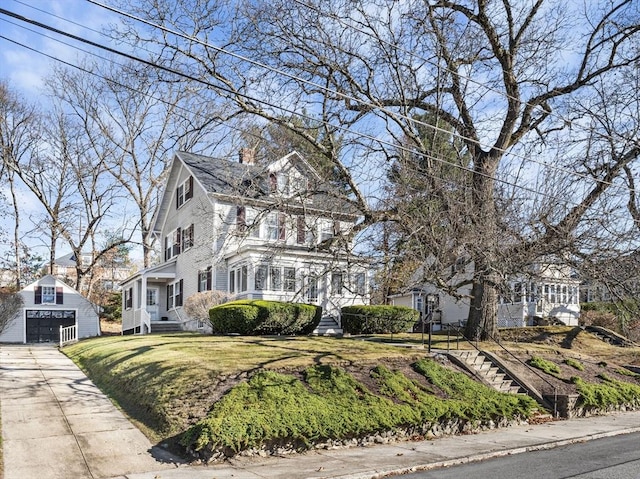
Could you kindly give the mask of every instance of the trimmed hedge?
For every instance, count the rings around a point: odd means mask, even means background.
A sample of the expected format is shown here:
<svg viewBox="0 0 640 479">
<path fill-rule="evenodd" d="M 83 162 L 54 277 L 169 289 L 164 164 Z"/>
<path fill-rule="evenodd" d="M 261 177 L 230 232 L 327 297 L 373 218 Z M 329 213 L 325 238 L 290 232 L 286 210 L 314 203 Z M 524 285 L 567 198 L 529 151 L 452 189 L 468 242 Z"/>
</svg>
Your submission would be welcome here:
<svg viewBox="0 0 640 479">
<path fill-rule="evenodd" d="M 310 334 L 316 328 L 320 321 L 322 313 L 322 307 L 308 304 L 260 300 L 239 300 L 216 306 L 209 310 L 210 322 L 214 333 L 221 334 L 235 333 L 245 335 L 284 334 Z"/>
<path fill-rule="evenodd" d="M 376 305 L 369 306 L 365 305 L 349 306 L 341 308 L 342 327 L 345 333 L 356 334 L 377 334 L 406 332 L 410 330 L 415 323 L 419 321 L 419 312 L 411 308 L 402 306 Z"/>
</svg>

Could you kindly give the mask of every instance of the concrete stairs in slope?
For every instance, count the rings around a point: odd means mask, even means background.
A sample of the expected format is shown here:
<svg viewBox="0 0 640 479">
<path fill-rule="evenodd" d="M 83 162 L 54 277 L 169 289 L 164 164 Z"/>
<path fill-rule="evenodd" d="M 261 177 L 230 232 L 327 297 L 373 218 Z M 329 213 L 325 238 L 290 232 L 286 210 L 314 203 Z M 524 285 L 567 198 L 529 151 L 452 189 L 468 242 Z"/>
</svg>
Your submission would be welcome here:
<svg viewBox="0 0 640 479">
<path fill-rule="evenodd" d="M 462 363 L 479 379 L 487 385 L 501 392 L 517 394 L 527 394 L 527 392 L 519 383 L 509 376 L 507 372 L 497 365 L 488 357 L 476 350 L 458 350 L 449 352 L 449 356 L 456 358 Z"/>
</svg>

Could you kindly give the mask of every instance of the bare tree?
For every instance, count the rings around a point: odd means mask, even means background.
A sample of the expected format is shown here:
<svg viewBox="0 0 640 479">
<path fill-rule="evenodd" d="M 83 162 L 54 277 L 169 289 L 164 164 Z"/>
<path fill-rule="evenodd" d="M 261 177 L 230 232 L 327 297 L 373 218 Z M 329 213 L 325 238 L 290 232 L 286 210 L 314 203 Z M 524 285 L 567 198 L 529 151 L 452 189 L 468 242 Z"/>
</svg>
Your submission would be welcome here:
<svg viewBox="0 0 640 479">
<path fill-rule="evenodd" d="M 205 322 L 209 322 L 209 310 L 213 307 L 229 301 L 233 299 L 233 295 L 231 295 L 226 292 L 214 290 L 209 290 L 196 293 L 187 298 L 184 305 L 184 310 L 190 317 L 199 321 Z"/>
<path fill-rule="evenodd" d="M 0 296 L 0 334 L 13 322 L 23 305 L 23 297 L 18 293 L 2 293 Z"/>
<path fill-rule="evenodd" d="M 6 180 L 8 184 L 14 223 L 12 244 L 13 248 L 13 260 L 16 271 L 16 289 L 20 290 L 22 286 L 21 252 L 23 248 L 20 231 L 21 223 L 21 210 L 17 195 L 16 182 L 16 173 L 17 165 L 22 162 L 31 155 L 38 141 L 38 136 L 41 131 L 39 123 L 39 115 L 34 106 L 29 104 L 14 91 L 10 87 L 7 82 L 1 81 L 0 86 L 0 136 L 2 161 L 0 165 L 0 179 Z"/>
<path fill-rule="evenodd" d="M 134 224 L 129 226 L 139 231 L 145 268 L 150 265 L 154 238 L 150 233 L 152 218 L 158 205 L 160 191 L 172 152 L 176 147 L 194 149 L 202 138 L 211 137 L 212 128 L 204 127 L 204 123 L 212 120 L 213 113 L 192 101 L 192 93 L 180 84 L 164 83 L 158 80 L 156 72 L 137 64 L 128 63 L 123 65 L 113 62 L 92 63 L 84 62 L 83 71 L 59 68 L 48 81 L 49 89 L 77 119 L 82 127 L 81 132 L 94 156 L 101 159 L 101 165 L 114 179 L 119 190 L 135 203 L 136 210 Z"/>
<path fill-rule="evenodd" d="M 462 244 L 473 268 L 467 336 L 486 338 L 496 333 L 498 290 L 505 275 L 506 253 L 540 259 L 552 254 L 564 255 L 568 248 L 566 239 L 582 234 L 585 219 L 606 212 L 605 194 L 637 156 L 637 147 L 630 144 L 605 163 L 602 173 L 578 171 L 579 157 L 592 160 L 588 132 L 571 103 L 594 95 L 593 84 L 635 67 L 640 56 L 636 39 L 640 32 L 638 3 L 630 0 L 591 2 L 579 5 L 560 1 L 407 1 L 252 1 L 238 2 L 183 0 L 175 2 L 151 0 L 127 7 L 156 24 L 147 31 L 136 24 L 136 39 L 160 44 L 158 62 L 186 71 L 208 85 L 210 91 L 231 101 L 239 111 L 271 120 L 314 142 L 346 180 L 353 202 L 363 214 L 362 229 L 383 221 L 404 221 L 381 206 L 373 184 L 383 181 L 385 164 L 397 155 L 397 145 L 407 138 L 417 138 L 425 114 L 446 125 L 463 143 L 469 156 L 468 203 L 461 213 L 473 240 Z M 321 144 L 298 125 L 283 120 L 283 111 L 303 115 L 308 110 L 328 130 L 342 132 L 343 149 Z M 571 181 L 570 198 L 559 203 L 553 195 L 546 195 L 543 188 L 530 188 L 534 199 L 523 198 L 524 185 L 535 183 L 528 175 Z M 512 209 L 510 218 L 499 214 L 504 197 L 524 201 L 532 213 L 523 223 L 522 213 Z M 544 165 L 545 159 L 563 165 L 553 176 Z M 529 168 L 531 159 L 539 166 Z"/>
</svg>

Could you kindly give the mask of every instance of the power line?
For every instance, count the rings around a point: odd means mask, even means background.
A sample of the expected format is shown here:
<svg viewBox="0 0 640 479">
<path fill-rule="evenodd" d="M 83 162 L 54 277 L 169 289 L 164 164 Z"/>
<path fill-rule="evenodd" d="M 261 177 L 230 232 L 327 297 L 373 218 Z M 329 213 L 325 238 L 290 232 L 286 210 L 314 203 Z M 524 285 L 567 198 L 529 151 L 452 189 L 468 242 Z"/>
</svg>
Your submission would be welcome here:
<svg viewBox="0 0 640 479">
<path fill-rule="evenodd" d="M 433 130 L 475 143 L 482 147 L 496 150 L 515 157 L 538 164 L 542 166 L 575 176 L 579 178 L 596 181 L 618 189 L 629 189 L 622 186 L 601 180 L 551 164 L 532 159 L 507 149 L 499 148 L 481 142 L 473 138 L 416 119 L 393 111 L 375 104 L 337 91 L 317 83 L 257 61 L 201 40 L 196 37 L 188 35 L 142 18 L 111 6 L 105 5 L 95 0 L 87 0 L 88 2 L 112 12 L 179 37 L 199 44 L 232 57 L 294 80 L 333 94 L 346 100 L 350 100 L 372 109 L 384 112 L 392 117 L 401 118 L 412 123 L 418 124 Z M 473 81 L 478 85 L 501 94 L 509 98 L 508 96 L 479 82 Z M 388 44 L 394 48 L 398 46 Z M 300 4 L 299 0 L 293 0 Z M 461 78 L 469 78 L 462 75 Z M 425 61 L 429 60 L 419 57 Z M 446 71 L 451 71 L 445 68 Z"/>
<path fill-rule="evenodd" d="M 100 44 L 75 35 L 69 34 L 53 27 L 26 18 L 0 8 L 0 12 L 23 21 L 90 45 L 147 65 L 196 82 L 217 88 L 217 86 L 203 80 L 170 68 Z M 477 172 L 470 168 L 410 149 L 400 145 L 393 144 L 375 137 L 351 130 L 342 126 L 323 121 L 323 123 L 336 129 L 355 134 L 363 138 L 428 158 L 460 169 L 470 173 L 480 175 L 509 186 L 527 191 L 536 195 L 540 195 L 570 205 L 566 198 L 561 199 L 555 196 L 505 180 Z M 278 105 L 227 89 L 228 93 L 237 94 L 246 99 L 267 105 L 272 108 L 305 118 L 312 121 L 316 121 L 316 119 L 287 109 Z M 49 57 L 76 68 L 76 66 L 50 56 Z M 586 177 L 595 182 L 601 181 L 594 178 Z M 5 37 L 1 37 L 9 41 L 14 41 Z M 446 181 L 443 177 L 439 179 Z M 464 184 L 459 187 L 466 187 Z M 77 48 L 81 51 L 87 51 Z M 580 203 L 572 203 L 576 205 Z"/>
</svg>

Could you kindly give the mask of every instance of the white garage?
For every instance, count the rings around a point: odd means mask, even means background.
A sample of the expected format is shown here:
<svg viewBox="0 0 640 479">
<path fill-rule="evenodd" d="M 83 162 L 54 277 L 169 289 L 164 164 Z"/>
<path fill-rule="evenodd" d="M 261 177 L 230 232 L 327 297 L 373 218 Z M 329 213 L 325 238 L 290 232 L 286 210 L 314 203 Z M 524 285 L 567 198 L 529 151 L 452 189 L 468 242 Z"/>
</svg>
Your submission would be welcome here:
<svg viewBox="0 0 640 479">
<path fill-rule="evenodd" d="M 25 287 L 19 292 L 23 299 L 23 306 L 21 310 L 0 334 L 0 342 L 11 343 L 34 343 L 59 342 L 59 335 L 60 327 L 76 326 L 79 339 L 100 335 L 99 317 L 95 306 L 77 291 L 53 276 L 48 275 Z"/>
</svg>

